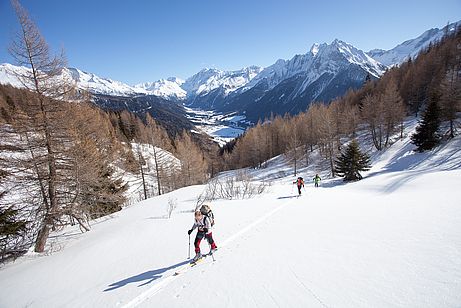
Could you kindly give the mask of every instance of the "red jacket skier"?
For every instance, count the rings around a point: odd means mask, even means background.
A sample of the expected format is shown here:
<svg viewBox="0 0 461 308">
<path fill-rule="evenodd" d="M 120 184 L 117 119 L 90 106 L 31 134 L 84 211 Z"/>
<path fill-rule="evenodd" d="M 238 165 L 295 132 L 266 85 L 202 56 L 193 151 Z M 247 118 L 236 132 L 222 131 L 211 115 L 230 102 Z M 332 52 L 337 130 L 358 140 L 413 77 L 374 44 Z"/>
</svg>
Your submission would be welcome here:
<svg viewBox="0 0 461 308">
<path fill-rule="evenodd" d="M 296 184 L 298 189 L 298 194 L 301 195 L 301 187 L 304 187 L 304 181 L 302 177 L 298 177 L 296 181 L 292 183 L 295 184 Z"/>
</svg>

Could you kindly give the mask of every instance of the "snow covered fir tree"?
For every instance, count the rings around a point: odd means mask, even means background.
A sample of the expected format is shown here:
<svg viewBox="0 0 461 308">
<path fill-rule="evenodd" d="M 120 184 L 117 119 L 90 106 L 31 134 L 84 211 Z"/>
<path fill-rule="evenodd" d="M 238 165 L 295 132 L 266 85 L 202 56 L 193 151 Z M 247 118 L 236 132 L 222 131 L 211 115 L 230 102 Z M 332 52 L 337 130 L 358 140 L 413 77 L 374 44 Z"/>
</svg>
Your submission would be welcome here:
<svg viewBox="0 0 461 308">
<path fill-rule="evenodd" d="M 354 139 L 348 144 L 343 153 L 339 156 L 335 162 L 335 170 L 337 175 L 344 178 L 344 181 L 352 181 L 361 180 L 362 178 L 361 172 L 367 171 L 371 168 L 370 161 L 370 157 L 366 153 L 362 153 L 359 146 L 358 142 Z"/>
<path fill-rule="evenodd" d="M 261 67 L 254 65 L 229 71 L 207 67 L 185 79 L 174 77 L 130 85 L 67 66 L 64 56 L 55 56 L 20 0 L 11 0 L 20 30 L 11 42 L 12 63 L 0 64 L 0 307 L 311 307 L 458 307 L 461 302 L 461 209 L 459 205 L 461 180 L 461 35 L 460 22 L 447 24 L 443 29 L 433 28 L 388 50 L 376 49 L 365 51 L 341 40 L 307 46 L 304 53 Z M 169 43 L 147 49 L 149 40 L 177 27 L 143 27 L 141 18 L 134 36 L 148 29 L 163 29 L 147 35 L 132 46 L 122 32 L 118 33 L 120 51 L 127 45 L 138 52 L 148 50 L 151 61 Z M 123 79 L 131 72 L 123 63 L 107 63 L 120 67 Z M 43 22 L 37 8 L 48 5 L 46 1 L 33 7 L 33 15 Z M 49 12 L 66 16 L 59 5 Z M 98 25 L 88 17 L 88 23 L 95 31 Z M 65 23 L 69 26 L 81 28 L 82 23 Z M 97 57 L 100 48 L 94 48 L 90 54 Z M 203 4 L 194 2 L 189 11 Z M 200 43 L 208 41 L 204 31 Z M 141 2 L 136 9 L 152 2 Z M 54 18 L 45 20 L 54 26 Z"/>
</svg>

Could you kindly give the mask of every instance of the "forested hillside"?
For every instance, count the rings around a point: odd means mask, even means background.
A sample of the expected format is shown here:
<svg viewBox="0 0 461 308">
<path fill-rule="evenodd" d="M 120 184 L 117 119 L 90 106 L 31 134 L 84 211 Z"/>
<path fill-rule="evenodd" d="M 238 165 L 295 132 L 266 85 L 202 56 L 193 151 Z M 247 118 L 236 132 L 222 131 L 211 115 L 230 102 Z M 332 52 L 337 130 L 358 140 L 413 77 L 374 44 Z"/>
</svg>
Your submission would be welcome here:
<svg viewBox="0 0 461 308">
<path fill-rule="evenodd" d="M 359 132 L 366 132 L 370 141 L 379 151 L 391 145 L 392 137 L 403 131 L 403 121 L 406 116 L 419 116 L 431 102 L 437 104 L 440 110 L 440 119 L 449 124 L 440 127 L 441 137 L 450 138 L 459 130 L 459 117 L 461 94 L 461 33 L 459 29 L 446 36 L 439 42 L 431 45 L 414 59 L 410 59 L 400 66 L 391 68 L 378 80 L 367 79 L 366 83 L 359 90 L 350 90 L 343 96 L 328 104 L 317 102 L 311 104 L 307 110 L 295 116 L 274 116 L 259 123 L 234 142 L 224 147 L 222 154 L 227 168 L 231 169 L 250 166 L 261 167 L 267 159 L 283 153 L 292 159 L 295 172 L 298 164 L 309 164 L 309 155 L 317 146 L 331 168 L 331 175 L 335 176 L 334 161 L 339 154 L 344 143 L 356 137 Z"/>
</svg>

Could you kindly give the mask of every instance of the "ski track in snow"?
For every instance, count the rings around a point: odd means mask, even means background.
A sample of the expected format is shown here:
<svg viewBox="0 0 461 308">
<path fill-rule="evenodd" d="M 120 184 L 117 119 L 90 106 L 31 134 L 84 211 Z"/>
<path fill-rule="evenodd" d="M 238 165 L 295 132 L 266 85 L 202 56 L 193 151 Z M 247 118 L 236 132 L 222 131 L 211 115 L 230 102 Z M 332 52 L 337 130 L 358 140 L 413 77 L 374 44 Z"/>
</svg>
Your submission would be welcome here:
<svg viewBox="0 0 461 308">
<path fill-rule="evenodd" d="M 254 200 L 217 200 L 212 204 L 216 214 L 222 218 L 216 232 L 220 250 L 216 263 L 206 259 L 198 268 L 190 268 L 186 259 L 187 236 L 183 229 L 191 223 L 197 195 L 203 192 L 204 184 L 188 187 L 141 202 L 109 217 L 94 222 L 92 232 L 80 234 L 74 226 L 54 235 L 50 243 L 50 255 L 28 254 L 0 270 L 0 307 L 209 307 L 211 297 L 215 307 L 365 307 L 419 307 L 423 308 L 444 307 L 461 308 L 461 209 L 459 201 L 461 197 L 461 135 L 427 153 L 415 153 L 408 139 L 417 123 L 412 119 L 403 140 L 398 140 L 384 152 L 372 152 L 373 168 L 365 174 L 363 181 L 345 184 L 339 179 L 327 178 L 318 151 L 311 156 L 312 165 L 299 171 L 308 179 L 318 171 L 324 180 L 318 190 L 307 184 L 301 198 L 296 198 L 290 164 L 283 156 L 270 160 L 265 168 L 247 170 L 256 182 L 271 179 L 270 191 Z M 174 201 L 177 205 L 174 219 L 165 219 L 166 205 Z M 228 171 L 220 175 L 223 180 L 241 171 Z M 184 278 L 173 275 L 178 270 Z M 53 277 L 53 279 L 41 279 L 36 277 Z"/>
<path fill-rule="evenodd" d="M 300 285 L 310 293 L 322 306 L 326 308 L 331 308 L 325 304 L 318 296 L 315 292 L 311 291 L 313 290 L 307 286 L 298 276 L 294 270 L 291 270 L 292 273 L 296 280 L 297 281 L 298 281 Z"/>
<path fill-rule="evenodd" d="M 129 308 L 136 307 L 148 299 L 155 295 L 179 277 L 193 268 L 188 265 L 190 264 L 185 264 L 174 272 L 180 272 L 180 275 L 171 274 L 142 293 L 123 306 L 121 308 Z M 252 223 L 248 225 L 225 240 L 220 244 L 219 250 L 221 250 L 237 239 L 244 235 L 246 233 L 254 228 L 259 224 L 263 222 L 276 213 L 290 204 L 294 202 L 298 198 L 293 198 L 267 213 Z M 326 307 L 320 299 L 309 289 L 310 293 L 325 307 Z"/>
</svg>

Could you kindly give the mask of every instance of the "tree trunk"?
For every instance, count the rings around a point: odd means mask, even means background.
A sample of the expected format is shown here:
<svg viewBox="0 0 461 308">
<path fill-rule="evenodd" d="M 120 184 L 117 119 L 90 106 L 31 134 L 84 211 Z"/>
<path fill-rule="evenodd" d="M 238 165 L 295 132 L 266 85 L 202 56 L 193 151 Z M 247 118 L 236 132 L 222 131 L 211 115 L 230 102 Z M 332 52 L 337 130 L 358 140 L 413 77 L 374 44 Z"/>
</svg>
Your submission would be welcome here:
<svg viewBox="0 0 461 308">
<path fill-rule="evenodd" d="M 294 176 L 298 175 L 297 174 L 297 156 L 296 158 L 297 154 L 295 149 L 294 154 Z"/>
<path fill-rule="evenodd" d="M 144 171 L 142 164 L 140 164 L 140 169 L 142 178 L 143 188 L 144 195 L 145 201 L 148 197 L 147 194 L 147 190 Z"/>
<path fill-rule="evenodd" d="M 44 251 L 46 243 L 47 240 L 50 232 L 50 227 L 47 222 L 48 219 L 45 219 L 45 222 L 41 228 L 37 236 L 37 238 L 35 242 L 35 247 L 34 251 L 38 253 L 42 253 Z"/>
<path fill-rule="evenodd" d="M 153 149 L 154 153 L 154 158 L 155 166 L 157 181 L 158 195 L 161 195 L 161 186 L 160 175 L 160 171 L 157 156 L 157 152 L 154 145 Z"/>
<path fill-rule="evenodd" d="M 47 152 L 48 167 L 49 171 L 48 188 L 48 194 L 50 207 L 47 211 L 43 224 L 39 232 L 36 240 L 35 251 L 40 253 L 43 252 L 48 238 L 51 226 L 53 222 L 53 217 L 50 215 L 55 215 L 58 211 L 58 201 L 56 197 L 56 186 L 57 180 L 56 163 L 54 155 L 51 144 L 51 134 L 49 126 L 48 119 L 46 111 L 44 107 L 44 98 L 40 96 L 40 106 L 45 136 L 45 144 Z"/>
</svg>

